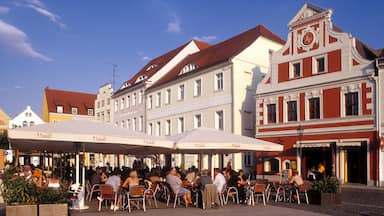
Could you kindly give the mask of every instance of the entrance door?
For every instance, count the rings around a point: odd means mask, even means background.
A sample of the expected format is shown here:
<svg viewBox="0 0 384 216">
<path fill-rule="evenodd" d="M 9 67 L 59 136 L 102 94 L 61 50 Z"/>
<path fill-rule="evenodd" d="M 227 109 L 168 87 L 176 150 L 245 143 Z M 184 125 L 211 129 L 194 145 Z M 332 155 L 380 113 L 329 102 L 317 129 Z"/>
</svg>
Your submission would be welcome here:
<svg viewBox="0 0 384 216">
<path fill-rule="evenodd" d="M 366 148 L 364 144 L 364 147 L 351 147 L 347 149 L 347 167 L 348 183 L 354 183 L 367 184 L 367 168 L 366 170 L 367 164 Z"/>
</svg>

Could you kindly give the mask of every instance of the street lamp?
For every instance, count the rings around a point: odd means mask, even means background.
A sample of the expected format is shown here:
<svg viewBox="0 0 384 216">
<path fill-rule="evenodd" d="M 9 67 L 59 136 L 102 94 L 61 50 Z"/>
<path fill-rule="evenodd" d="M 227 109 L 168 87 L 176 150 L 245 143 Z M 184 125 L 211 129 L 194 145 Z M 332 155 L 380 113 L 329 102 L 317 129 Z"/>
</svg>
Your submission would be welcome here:
<svg viewBox="0 0 384 216">
<path fill-rule="evenodd" d="M 298 171 L 300 174 L 301 176 L 302 174 L 302 166 L 301 162 L 302 158 L 302 152 L 301 143 L 304 131 L 304 129 L 301 125 L 300 123 L 297 129 L 296 128 L 299 142 L 298 143 L 298 147 L 296 149 L 297 153 L 297 157 L 298 156 L 300 160 L 300 164 Z M 298 161 L 297 160 L 297 165 L 299 165 Z"/>
</svg>

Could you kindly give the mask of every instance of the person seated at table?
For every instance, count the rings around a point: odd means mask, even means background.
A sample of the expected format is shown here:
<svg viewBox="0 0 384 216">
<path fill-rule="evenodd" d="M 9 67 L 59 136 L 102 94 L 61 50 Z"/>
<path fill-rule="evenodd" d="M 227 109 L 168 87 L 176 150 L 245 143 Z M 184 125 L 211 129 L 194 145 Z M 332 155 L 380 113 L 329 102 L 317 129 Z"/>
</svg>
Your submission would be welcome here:
<svg viewBox="0 0 384 216">
<path fill-rule="evenodd" d="M 195 181 L 196 176 L 197 178 L 196 171 L 197 171 L 195 167 L 193 166 L 189 168 L 186 174 L 185 178 L 188 182 L 192 182 Z"/>
<path fill-rule="evenodd" d="M 129 176 L 124 182 L 122 186 L 124 188 L 128 188 L 129 190 L 129 187 L 135 186 L 139 185 L 140 179 L 139 181 L 138 175 L 136 170 L 132 170 L 129 174 Z"/>
<path fill-rule="evenodd" d="M 107 181 L 108 177 L 107 172 L 103 170 L 102 169 L 101 176 L 101 180 L 100 178 L 101 183 L 105 183 Z"/>
<path fill-rule="evenodd" d="M 310 170 L 308 171 L 307 178 L 308 180 L 312 181 L 316 180 L 316 170 L 315 166 L 312 166 Z"/>
<path fill-rule="evenodd" d="M 224 189 L 223 187 L 225 186 L 226 182 L 226 180 L 223 174 L 221 173 L 219 168 L 214 168 L 214 179 L 213 184 L 215 184 L 217 189 L 218 194 L 219 193 Z"/>
<path fill-rule="evenodd" d="M 92 174 L 91 179 L 90 177 L 90 182 L 91 186 L 95 185 L 96 184 L 100 184 L 101 182 L 101 178 L 102 170 L 100 168 L 96 168 L 96 172 Z"/>
<path fill-rule="evenodd" d="M 293 187 L 290 189 L 290 193 L 294 194 L 293 195 L 293 199 L 296 200 L 297 198 L 295 192 L 295 190 L 299 188 L 300 185 L 304 184 L 304 182 L 301 176 L 299 175 L 297 170 L 293 170 L 292 173 L 292 177 L 289 182 Z"/>
<path fill-rule="evenodd" d="M 208 176 L 209 172 L 209 171 L 205 169 L 201 171 L 201 175 L 196 178 L 196 182 L 195 182 L 198 186 L 201 191 L 203 191 L 205 189 L 205 185 L 208 184 L 213 184 L 212 179 Z"/>
<path fill-rule="evenodd" d="M 243 170 L 239 170 L 237 180 L 237 187 L 239 195 L 239 199 L 240 203 L 246 203 L 246 189 L 245 187 L 247 184 L 246 178 L 244 174 Z"/>
<path fill-rule="evenodd" d="M 166 177 L 166 181 L 170 186 L 173 191 L 174 192 L 176 193 L 177 192 L 181 194 L 183 194 L 183 198 L 186 204 L 192 204 L 191 192 L 187 189 L 183 188 L 181 178 L 180 180 L 180 175 L 177 173 L 176 168 L 171 168 L 168 175 Z"/>
<path fill-rule="evenodd" d="M 121 182 L 121 172 L 117 171 L 116 171 L 106 180 L 105 184 L 107 184 L 111 185 L 115 194 L 116 194 L 117 192 L 118 196 L 117 202 L 115 207 L 112 203 L 111 207 L 111 210 L 118 210 L 121 202 L 121 198 L 122 198 L 121 194 L 119 194 Z"/>
</svg>

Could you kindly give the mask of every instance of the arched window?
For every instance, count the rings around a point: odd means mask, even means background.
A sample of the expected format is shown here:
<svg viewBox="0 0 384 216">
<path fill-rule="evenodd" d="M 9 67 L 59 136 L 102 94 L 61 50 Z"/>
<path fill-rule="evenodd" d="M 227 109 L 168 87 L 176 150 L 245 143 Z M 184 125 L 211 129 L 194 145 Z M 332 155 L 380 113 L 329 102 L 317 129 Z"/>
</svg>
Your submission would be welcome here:
<svg viewBox="0 0 384 216">
<path fill-rule="evenodd" d="M 193 63 L 188 63 L 190 64 L 185 65 L 181 70 L 179 74 L 179 75 L 183 75 L 181 74 L 187 73 L 194 70 L 198 68 L 198 67 L 197 65 Z"/>
</svg>

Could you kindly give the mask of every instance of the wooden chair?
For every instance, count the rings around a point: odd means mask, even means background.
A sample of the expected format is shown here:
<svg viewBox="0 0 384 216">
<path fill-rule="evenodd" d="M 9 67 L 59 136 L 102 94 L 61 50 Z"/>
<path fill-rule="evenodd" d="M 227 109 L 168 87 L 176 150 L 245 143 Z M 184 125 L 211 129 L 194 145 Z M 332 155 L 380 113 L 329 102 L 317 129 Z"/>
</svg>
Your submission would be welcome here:
<svg viewBox="0 0 384 216">
<path fill-rule="evenodd" d="M 309 184 L 306 182 L 305 182 L 297 188 L 295 188 L 295 192 L 297 199 L 297 203 L 300 204 L 300 195 L 303 195 L 307 204 L 309 204 L 309 201 L 307 191 L 309 188 Z M 291 200 L 293 199 L 293 195 L 291 193 Z"/>
<path fill-rule="evenodd" d="M 127 195 L 128 203 L 128 209 L 130 213 L 131 211 L 131 201 L 136 201 L 138 205 L 141 201 L 142 203 L 144 212 L 146 211 L 145 200 L 145 186 L 141 185 L 136 185 L 138 186 L 131 186 Z"/>
<path fill-rule="evenodd" d="M 181 201 L 180 201 L 181 199 L 179 198 L 183 198 L 184 194 L 179 193 L 179 191 L 173 191 L 169 184 L 167 183 L 165 183 L 167 192 L 166 191 L 167 197 L 167 207 L 169 204 L 169 202 L 171 198 L 174 198 L 174 203 L 173 208 L 177 207 L 176 206 L 176 204 L 177 202 L 180 206 Z M 187 203 L 185 203 L 185 207 L 187 207 Z"/>
<path fill-rule="evenodd" d="M 258 198 L 261 197 L 262 197 L 263 201 L 263 204 L 266 205 L 266 195 L 269 188 L 269 184 L 268 183 L 266 187 L 265 184 L 255 184 L 253 188 L 252 195 L 252 205 L 254 205 L 254 199 L 256 200 L 256 204 L 258 202 Z"/>
<path fill-rule="evenodd" d="M 99 202 L 99 206 L 98 210 L 100 213 L 101 209 L 101 206 L 103 201 L 105 201 L 107 208 L 107 201 L 113 202 L 114 206 L 116 206 L 117 198 L 117 193 L 115 193 L 112 186 L 108 184 L 101 184 L 100 187 L 100 195 L 98 198 Z"/>
</svg>

